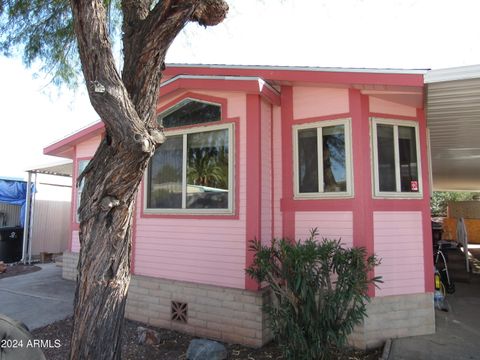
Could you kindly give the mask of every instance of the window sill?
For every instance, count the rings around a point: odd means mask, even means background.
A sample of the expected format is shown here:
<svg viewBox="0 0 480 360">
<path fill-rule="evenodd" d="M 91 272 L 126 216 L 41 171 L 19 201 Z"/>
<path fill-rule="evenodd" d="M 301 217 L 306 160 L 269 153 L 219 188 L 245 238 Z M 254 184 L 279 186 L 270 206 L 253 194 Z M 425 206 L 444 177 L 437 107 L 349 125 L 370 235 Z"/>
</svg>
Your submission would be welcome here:
<svg viewBox="0 0 480 360">
<path fill-rule="evenodd" d="M 224 219 L 222 220 L 231 219 L 237 219 L 239 218 L 238 214 L 235 214 L 231 209 L 215 211 L 198 211 L 186 210 L 188 211 L 170 210 L 144 209 L 141 214 L 141 218 L 167 218 L 190 219 Z"/>
<path fill-rule="evenodd" d="M 382 199 L 401 200 L 416 200 L 423 199 L 423 193 L 419 192 L 420 193 L 375 193 L 373 197 L 373 199 Z"/>
<path fill-rule="evenodd" d="M 308 194 L 295 194 L 293 199 L 296 200 L 325 200 L 344 199 L 350 199 L 354 197 L 355 196 L 351 193 L 328 193 L 330 194 L 322 193 L 312 193 Z"/>
</svg>

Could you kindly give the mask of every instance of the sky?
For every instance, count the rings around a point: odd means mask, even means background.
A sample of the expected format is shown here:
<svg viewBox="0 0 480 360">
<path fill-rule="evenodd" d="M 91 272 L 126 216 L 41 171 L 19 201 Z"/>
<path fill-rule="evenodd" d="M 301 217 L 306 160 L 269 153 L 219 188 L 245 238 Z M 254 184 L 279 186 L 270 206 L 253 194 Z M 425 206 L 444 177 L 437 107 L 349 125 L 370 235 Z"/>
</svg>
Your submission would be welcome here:
<svg viewBox="0 0 480 360">
<path fill-rule="evenodd" d="M 222 24 L 206 29 L 196 24 L 189 24 L 173 43 L 167 56 L 167 63 L 183 63 L 261 65 L 373 68 L 433 69 L 480 64 L 480 28 L 478 24 L 479 0 L 237 0 L 230 0 L 230 14 Z M 48 87 L 49 79 L 43 75 L 35 76 L 33 70 L 25 68 L 19 58 L 0 57 L 0 176 L 25 178 L 25 169 L 63 160 L 42 155 L 43 148 L 55 142 L 98 119 L 83 88 L 72 91 Z"/>
</svg>

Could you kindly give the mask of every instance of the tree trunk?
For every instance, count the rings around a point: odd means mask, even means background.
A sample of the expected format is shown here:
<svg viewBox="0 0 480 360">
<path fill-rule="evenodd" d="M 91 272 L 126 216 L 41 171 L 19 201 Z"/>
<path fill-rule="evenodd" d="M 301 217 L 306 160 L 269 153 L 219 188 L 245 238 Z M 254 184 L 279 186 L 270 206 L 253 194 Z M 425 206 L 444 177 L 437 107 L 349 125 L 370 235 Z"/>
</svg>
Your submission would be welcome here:
<svg viewBox="0 0 480 360">
<path fill-rule="evenodd" d="M 119 359 L 121 352 L 121 332 L 128 288 L 130 280 L 131 242 L 132 221 L 138 184 L 142 180 L 143 171 L 148 161 L 148 157 L 138 158 L 138 154 L 134 154 L 126 149 L 114 149 L 104 140 L 95 156 L 93 169 L 97 168 L 99 163 L 104 164 L 100 171 L 91 174 L 86 183 L 82 196 L 89 196 L 93 193 L 113 194 L 104 196 L 95 215 L 80 223 L 80 241 L 81 247 L 74 307 L 74 329 L 71 345 L 71 359 Z M 121 199 L 117 199 L 116 188 L 131 189 L 122 194 Z"/>
<path fill-rule="evenodd" d="M 121 333 L 130 277 L 132 223 L 137 190 L 149 161 L 155 150 L 166 139 L 156 121 L 156 111 L 162 68 L 168 47 L 188 21 L 195 21 L 203 25 L 216 25 L 224 19 L 228 10 L 227 4 L 222 0 L 171 0 L 159 1 L 150 11 L 151 0 L 122 1 L 124 44 L 124 68 L 122 78 L 116 69 L 107 27 L 107 19 L 103 0 L 71 0 L 71 4 L 81 63 L 91 103 L 105 124 L 106 133 L 93 158 L 77 181 L 85 180 L 79 212 L 80 224 L 80 256 L 78 266 L 78 277 L 74 305 L 74 327 L 71 342 L 70 359 L 100 360 L 121 359 Z"/>
</svg>

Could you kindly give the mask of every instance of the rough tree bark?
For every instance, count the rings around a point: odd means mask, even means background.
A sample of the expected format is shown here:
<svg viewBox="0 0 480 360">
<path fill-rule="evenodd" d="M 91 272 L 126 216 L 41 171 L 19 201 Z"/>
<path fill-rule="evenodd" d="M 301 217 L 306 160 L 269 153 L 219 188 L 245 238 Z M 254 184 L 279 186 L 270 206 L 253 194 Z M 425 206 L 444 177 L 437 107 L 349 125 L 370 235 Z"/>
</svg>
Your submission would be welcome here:
<svg viewBox="0 0 480 360">
<path fill-rule="evenodd" d="M 155 113 L 164 61 L 167 50 L 176 36 L 190 20 L 206 26 L 219 24 L 225 17 L 229 6 L 222 0 L 126 0 L 122 1 L 124 66 L 121 76 L 117 71 L 108 34 L 106 12 L 102 0 L 71 0 L 75 31 L 84 75 L 91 103 L 104 123 L 106 133 L 92 160 L 77 181 L 85 180 L 79 213 L 80 221 L 80 258 L 78 266 L 78 278 L 74 304 L 74 328 L 71 341 L 70 359 L 121 359 L 121 332 L 127 293 L 130 279 L 132 218 L 138 186 L 149 161 L 155 150 L 165 139 L 162 130 L 157 126 Z"/>
</svg>

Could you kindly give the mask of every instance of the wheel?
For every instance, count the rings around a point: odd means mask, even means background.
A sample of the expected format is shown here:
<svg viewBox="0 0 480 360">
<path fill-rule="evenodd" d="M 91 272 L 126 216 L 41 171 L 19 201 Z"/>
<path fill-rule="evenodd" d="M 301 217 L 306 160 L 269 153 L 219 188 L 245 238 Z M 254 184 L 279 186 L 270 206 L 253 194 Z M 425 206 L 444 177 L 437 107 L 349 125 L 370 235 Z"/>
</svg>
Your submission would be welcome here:
<svg viewBox="0 0 480 360">
<path fill-rule="evenodd" d="M 453 294 L 455 291 L 455 285 L 452 281 L 449 285 L 447 284 L 446 288 L 446 292 L 449 294 Z"/>
</svg>

